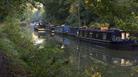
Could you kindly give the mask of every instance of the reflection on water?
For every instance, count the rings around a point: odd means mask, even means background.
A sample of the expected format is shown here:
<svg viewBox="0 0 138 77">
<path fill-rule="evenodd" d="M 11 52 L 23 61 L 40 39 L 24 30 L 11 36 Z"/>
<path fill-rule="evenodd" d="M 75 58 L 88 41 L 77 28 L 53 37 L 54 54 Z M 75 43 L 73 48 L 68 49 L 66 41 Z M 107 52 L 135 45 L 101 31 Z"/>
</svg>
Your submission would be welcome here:
<svg viewBox="0 0 138 77">
<path fill-rule="evenodd" d="M 133 51 L 129 51 L 115 50 L 110 49 L 95 45 L 85 42 L 80 41 L 77 39 L 72 37 L 66 36 L 62 37 L 64 36 L 56 35 L 52 37 L 48 35 L 45 36 L 47 37 L 43 37 L 49 41 L 53 41 L 58 44 L 60 44 L 60 47 L 65 50 L 67 57 L 68 55 L 70 62 L 74 65 L 70 68 L 74 68 L 75 69 L 71 71 L 76 73 L 76 70 L 79 75 L 82 71 L 87 71 L 84 69 L 88 68 L 89 70 L 90 66 L 94 66 L 95 64 L 99 63 L 103 65 L 109 66 L 117 68 L 122 71 L 120 68 L 121 66 L 121 68 L 126 67 L 124 68 L 129 68 L 133 66 L 136 66 L 138 63 L 138 53 Z M 127 77 L 125 76 L 130 77 L 128 76 L 123 74 L 124 72 L 121 74 L 123 75 L 117 76 L 109 76 L 112 77 Z M 101 66 L 101 65 L 99 66 L 100 68 Z M 107 68 L 111 69 L 109 67 Z M 111 73 L 111 71 L 108 72 Z M 105 77 L 107 77 L 106 75 Z"/>
<path fill-rule="evenodd" d="M 102 47 L 95 45 L 90 44 L 85 42 L 81 42 L 78 40 L 74 38 L 66 37 L 62 38 L 61 36 L 54 36 L 53 38 L 57 41 L 61 42 L 64 46 L 65 44 L 65 47 L 68 51 L 68 49 L 73 52 L 78 52 L 82 55 L 79 57 L 86 58 L 94 58 L 101 62 L 105 63 L 106 64 L 113 64 L 119 66 L 133 66 L 138 64 L 138 56 L 137 58 L 138 53 L 133 51 L 125 51 L 113 50 Z"/>
<path fill-rule="evenodd" d="M 34 45 L 38 45 L 43 43 L 45 39 L 39 38 L 39 36 L 38 36 L 34 33 L 32 33 L 32 38 Z"/>
</svg>

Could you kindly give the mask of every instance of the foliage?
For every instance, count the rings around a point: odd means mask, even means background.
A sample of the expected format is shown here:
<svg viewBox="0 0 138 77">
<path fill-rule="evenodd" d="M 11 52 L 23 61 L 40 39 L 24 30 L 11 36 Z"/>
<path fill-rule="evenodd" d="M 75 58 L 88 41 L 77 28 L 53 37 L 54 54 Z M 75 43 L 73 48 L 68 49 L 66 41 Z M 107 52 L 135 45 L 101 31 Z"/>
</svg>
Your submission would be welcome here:
<svg viewBox="0 0 138 77">
<path fill-rule="evenodd" d="M 17 42 L 15 44 L 15 38 L 16 40 L 19 38 L 16 38 L 16 35 L 18 35 L 17 31 L 19 30 L 15 30 L 15 32 L 14 32 L 10 30 L 15 29 L 13 26 L 13 25 L 15 26 L 14 24 L 10 24 L 10 25 L 12 29 L 8 30 L 7 28 L 6 30 L 7 25 L 7 21 L 5 25 L 4 23 L 4 26 L 0 27 L 1 28 L 0 35 L 1 36 L 0 39 L 0 49 L 2 53 L 6 54 L 6 59 L 7 57 L 9 62 L 7 63 L 11 63 L 9 65 L 9 69 L 12 73 L 14 77 L 21 76 L 27 76 L 27 73 L 30 72 L 26 70 L 28 70 L 28 67 L 25 62 L 24 62 L 20 59 L 21 57 L 20 55 L 22 54 L 18 52 L 22 50 L 18 49 L 18 45 L 16 44 Z M 7 30 L 9 31 L 4 31 Z M 13 33 L 8 33 L 11 32 Z M 13 38 L 12 36 L 13 34 Z M 9 25 L 9 22 L 8 23 Z"/>
<path fill-rule="evenodd" d="M 19 19 L 23 17 L 19 16 L 20 17 L 18 20 L 18 14 L 21 15 L 18 11 L 24 8 L 22 8 L 18 10 L 11 8 L 11 10 L 8 8 L 3 8 L 6 10 L 2 12 L 1 15 L 4 16 L 3 14 L 5 14 L 6 17 L 4 17 L 4 20 L 6 20 L 2 23 L 0 24 L 4 24 L 0 27 L 0 50 L 4 51 L 3 54 L 4 52 L 7 56 L 10 62 L 10 69 L 11 71 L 14 75 L 14 77 L 23 76 L 41 77 L 45 77 L 46 76 L 50 77 L 52 76 L 56 76 L 56 74 L 60 72 L 61 74 L 62 68 L 63 67 L 65 66 L 63 65 L 67 65 L 64 61 L 62 53 L 58 48 L 54 48 L 54 46 L 50 47 L 45 47 L 45 48 L 40 50 L 35 46 L 33 44 L 31 40 L 27 35 L 31 35 L 29 34 L 25 34 L 27 33 L 27 29 L 23 29 L 20 25 L 20 21 Z M 13 1 L 13 4 L 11 2 L 11 5 L 14 5 L 18 4 L 18 1 Z M 12 15 L 14 16 L 10 15 L 12 13 L 12 9 L 15 14 Z M 18 5 L 16 6 L 20 6 L 22 5 Z M 0 9 L 0 10 L 4 10 L 2 9 Z M 11 13 L 8 12 L 11 11 Z M 21 11 L 24 12 L 26 11 Z M 22 1 L 21 3 L 23 3 Z M 4 5 L 3 7 L 5 7 Z M 4 13 L 8 13 L 6 14 Z M 61 71 L 59 71 L 60 69 Z"/>
<path fill-rule="evenodd" d="M 138 4 L 137 0 L 119 0 L 121 1 L 115 0 L 77 0 L 55 0 L 57 1 L 51 0 L 36 0 L 32 1 L 28 0 L 18 0 L 14 1 L 10 0 L 1 0 L 0 6 L 0 11 L 3 11 L 0 13 L 0 17 L 1 21 L 7 16 L 14 16 L 22 18 L 23 13 L 26 8 L 26 3 L 31 3 L 34 7 L 35 5 L 35 1 L 43 3 L 44 7 L 46 12 L 45 12 L 44 16 L 48 22 L 50 22 L 56 25 L 60 25 L 64 23 L 67 23 L 73 26 L 78 26 L 79 21 L 79 17 L 81 21 L 81 25 L 87 25 L 87 26 L 92 22 L 102 23 L 101 22 L 106 23 L 104 22 L 111 24 L 111 26 L 115 26 L 125 30 L 127 28 L 130 30 L 134 29 L 138 26 L 133 26 L 138 24 L 134 22 L 138 20 L 134 20 L 136 19 L 134 18 L 138 16 L 138 12 L 137 8 L 138 8 L 137 4 Z M 79 15 L 78 15 L 80 12 L 80 18 Z M 123 22 L 125 24 L 122 24 Z M 121 25 L 122 27 L 119 26 Z M 122 23 L 120 23 L 121 21 Z"/>
<path fill-rule="evenodd" d="M 60 77 L 62 74 L 63 70 L 65 70 L 67 69 L 63 67 L 65 67 L 69 64 L 67 62 L 66 64 L 66 59 L 64 59 L 64 56 L 62 50 L 58 49 L 60 48 L 54 47 L 56 46 L 52 44 L 46 45 L 44 48 L 40 49 L 36 47 L 38 46 L 34 46 L 30 38 L 29 38 L 25 36 L 29 34 L 25 34 L 23 33 L 27 31 L 27 29 L 24 31 L 21 30 L 21 27 L 19 27 L 19 23 L 17 19 L 11 18 L 7 18 L 7 21 L 5 21 L 4 26 L 0 28 L 1 30 L 0 34 L 4 36 L 1 36 L 0 39 L 0 48 L 2 51 L 6 51 L 3 53 L 7 54 L 7 55 L 11 61 L 11 67 L 10 67 L 13 73 L 14 73 L 14 77 L 21 76 L 41 77 L 45 77 L 45 76 L 49 77 L 53 76 L 56 77 Z M 67 74 L 66 72 L 65 74 Z M 16 73 L 17 72 L 19 73 Z"/>
<path fill-rule="evenodd" d="M 65 22 L 64 20 L 66 19 L 69 14 L 68 12 L 69 8 L 68 5 L 69 7 L 69 3 L 64 0 L 55 0 L 57 1 L 53 0 L 42 0 L 43 3 L 45 7 L 44 7 L 46 11 L 45 17 L 48 19 L 46 20 L 54 24 L 61 24 Z"/>
<path fill-rule="evenodd" d="M 11 16 L 15 17 L 13 16 L 18 17 L 20 15 L 22 15 L 26 7 L 26 4 L 27 0 L 0 0 L 0 12 L 1 10 L 0 15 L 1 20 L 5 19 L 7 16 L 10 16 L 13 17 Z"/>
<path fill-rule="evenodd" d="M 137 4 L 138 4 L 137 0 L 118 0 L 84 0 L 60 0 L 56 1 L 52 0 L 36 0 L 43 3 L 45 7 L 46 13 L 45 12 L 46 20 L 47 20 L 52 23 L 59 25 L 65 23 L 67 23 L 73 26 L 78 26 L 79 22 L 79 15 L 78 15 L 80 12 L 80 18 L 82 27 L 84 25 L 90 26 L 89 25 L 91 22 L 102 23 L 100 22 L 105 23 L 105 22 L 110 24 L 111 26 L 115 26 L 125 30 L 132 30 L 136 28 L 138 26 L 133 26 L 138 24 L 133 21 L 138 21 L 134 18 L 138 16 L 138 12 L 137 8 L 138 8 Z"/>
<path fill-rule="evenodd" d="M 18 74 L 32 75 L 32 77 L 49 77 L 53 76 L 54 77 L 58 77 L 67 76 L 69 72 L 72 73 L 72 77 L 75 75 L 70 68 L 68 58 L 64 58 L 64 52 L 58 48 L 54 45 L 50 46 L 45 46 L 44 48 L 40 49 L 33 45 L 32 40 L 31 42 L 31 37 L 27 37 L 31 34 L 26 30 L 28 29 L 23 29 L 19 26 L 20 24 L 20 20 L 25 18 L 25 19 L 29 16 L 27 11 L 27 3 L 31 0 L 0 0 L 0 21 L 2 21 L 2 26 L 0 26 L 0 50 L 2 50 L 8 57 L 11 63 L 12 73 L 13 71 L 16 75 L 16 72 L 21 72 Z M 81 20 L 81 25 L 83 25 L 92 26 L 90 25 L 98 26 L 99 23 L 103 22 L 107 22 L 125 30 L 137 30 L 138 28 L 138 17 L 137 19 L 138 13 L 138 8 L 137 4 L 138 4 L 137 0 L 106 0 L 36 0 L 34 1 L 39 1 L 43 3 L 44 4 L 45 14 L 46 20 L 54 24 L 59 25 L 64 23 L 68 23 L 73 26 L 78 26 L 79 22 L 79 17 Z M 98 76 L 100 77 L 105 75 L 105 77 L 108 75 L 112 74 L 113 72 L 107 70 L 108 67 L 99 64 L 93 63 L 92 70 L 91 69 L 85 70 L 85 73 L 89 76 L 94 77 Z M 119 72 L 121 72 L 115 68 L 114 69 L 110 69 L 112 70 L 116 69 L 115 74 Z M 137 69 L 133 70 L 137 72 Z M 108 71 L 108 74 L 104 74 L 107 73 Z"/>
</svg>

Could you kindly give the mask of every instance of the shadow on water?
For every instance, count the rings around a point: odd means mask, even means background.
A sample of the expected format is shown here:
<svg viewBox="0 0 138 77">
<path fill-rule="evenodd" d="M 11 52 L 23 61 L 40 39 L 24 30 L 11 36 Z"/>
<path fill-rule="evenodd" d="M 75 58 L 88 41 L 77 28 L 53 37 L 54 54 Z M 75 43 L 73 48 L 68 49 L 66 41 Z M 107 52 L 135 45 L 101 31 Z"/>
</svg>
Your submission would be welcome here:
<svg viewBox="0 0 138 77">
<path fill-rule="evenodd" d="M 138 62 L 138 52 L 132 51 L 114 50 L 106 48 L 96 45 L 81 41 L 75 38 L 67 36 L 59 35 L 52 36 L 52 38 L 48 33 L 46 34 L 41 34 L 41 37 L 46 39 L 47 41 L 57 43 L 59 47 L 65 46 L 64 49 L 64 50 L 70 61 L 71 64 L 72 62 L 72 67 L 70 68 L 74 68 L 71 70 L 75 72 L 77 71 L 78 74 L 84 72 L 88 71 L 90 69 L 95 69 L 102 68 L 102 72 L 103 72 L 110 74 L 114 74 L 112 75 L 114 76 L 108 76 L 106 75 L 101 77 L 130 77 L 130 76 L 130 71 L 127 71 L 133 67 L 137 66 Z M 116 74 L 115 71 L 120 73 L 119 74 L 119 75 L 114 75 L 115 74 Z M 131 76 L 131 77 L 135 77 L 136 76 Z M 113 71 L 113 73 L 110 72 Z M 91 70 L 90 72 L 92 72 Z"/>
</svg>

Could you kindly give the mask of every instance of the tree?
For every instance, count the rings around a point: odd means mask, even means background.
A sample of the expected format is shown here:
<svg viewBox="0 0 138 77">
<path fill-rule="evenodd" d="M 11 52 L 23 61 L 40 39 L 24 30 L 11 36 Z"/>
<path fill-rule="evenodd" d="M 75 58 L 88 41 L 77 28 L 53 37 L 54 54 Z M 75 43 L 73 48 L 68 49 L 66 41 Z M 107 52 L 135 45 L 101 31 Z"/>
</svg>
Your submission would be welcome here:
<svg viewBox="0 0 138 77">
<path fill-rule="evenodd" d="M 8 16 L 12 16 L 10 17 L 14 16 L 12 17 L 18 17 L 19 15 L 20 13 L 20 15 L 24 13 L 23 12 L 25 9 L 27 0 L 0 0 L 0 12 L 1 10 L 0 14 L 1 18 L 0 16 L 1 20 L 6 18 Z"/>
<path fill-rule="evenodd" d="M 69 14 L 68 9 L 69 11 L 69 7 L 67 6 L 71 5 L 67 2 L 65 1 L 67 0 L 43 0 L 42 3 L 44 4 L 45 12 L 46 10 L 45 16 L 48 21 L 54 24 L 60 24 L 65 23 L 65 20 Z"/>
</svg>

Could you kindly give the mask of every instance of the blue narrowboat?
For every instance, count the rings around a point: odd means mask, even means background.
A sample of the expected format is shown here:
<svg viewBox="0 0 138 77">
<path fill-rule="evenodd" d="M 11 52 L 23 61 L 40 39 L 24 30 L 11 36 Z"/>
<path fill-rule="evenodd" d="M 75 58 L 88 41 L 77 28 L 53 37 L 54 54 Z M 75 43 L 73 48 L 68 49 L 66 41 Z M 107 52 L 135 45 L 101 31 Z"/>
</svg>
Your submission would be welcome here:
<svg viewBox="0 0 138 77">
<path fill-rule="evenodd" d="M 59 26 L 55 28 L 55 32 L 58 33 L 66 34 L 69 35 L 77 37 L 81 40 L 87 41 L 92 43 L 98 45 L 111 48 L 118 49 L 129 49 L 133 50 L 138 49 L 138 40 L 134 39 L 132 39 L 130 38 L 134 36 L 138 34 L 133 34 L 130 32 L 125 31 L 115 28 L 111 28 L 107 30 L 95 29 L 87 29 L 74 27 L 64 26 Z"/>
<path fill-rule="evenodd" d="M 111 29 L 104 31 L 103 31 L 99 29 L 80 29 L 79 31 L 79 35 L 78 37 L 82 40 L 88 41 L 94 43 L 98 44 L 99 45 L 105 46 L 110 48 L 119 49 L 129 49 L 133 50 L 138 49 L 138 40 L 134 40 L 133 38 L 133 40 L 130 38 L 131 34 L 129 32 L 117 29 Z"/>
<path fill-rule="evenodd" d="M 55 28 L 55 32 L 57 33 L 61 33 L 59 34 L 63 33 L 65 34 L 69 33 L 70 29 L 70 27 L 68 26 L 58 26 L 56 27 Z"/>
<path fill-rule="evenodd" d="M 78 31 L 79 33 L 79 28 L 75 27 L 70 27 L 70 29 L 67 34 L 73 36 L 77 37 L 78 33 L 79 35 Z"/>
</svg>

